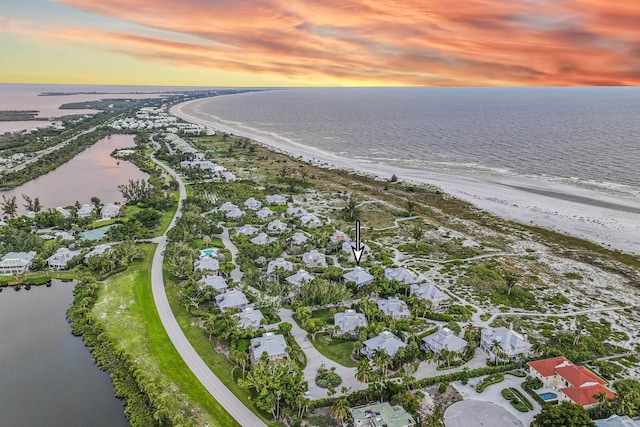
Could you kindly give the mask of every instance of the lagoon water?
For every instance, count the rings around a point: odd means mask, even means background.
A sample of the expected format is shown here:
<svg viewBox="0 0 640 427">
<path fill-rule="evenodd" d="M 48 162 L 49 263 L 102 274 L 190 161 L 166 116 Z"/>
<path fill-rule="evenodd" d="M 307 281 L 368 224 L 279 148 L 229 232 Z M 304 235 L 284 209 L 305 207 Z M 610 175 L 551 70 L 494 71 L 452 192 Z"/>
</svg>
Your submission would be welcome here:
<svg viewBox="0 0 640 427">
<path fill-rule="evenodd" d="M 74 337 L 64 315 L 72 300 L 73 283 L 54 280 L 51 287 L 40 286 L 18 292 L 6 287 L 0 294 L 0 425 L 7 427 L 35 426 L 68 427 L 74 426 L 117 427 L 128 425 L 123 412 L 122 402 L 114 397 L 114 390 L 108 374 L 97 369 L 91 355 L 79 337 Z"/>
<path fill-rule="evenodd" d="M 8 196 L 13 195 L 17 196 L 20 207 L 23 201 L 21 195 L 25 194 L 33 198 L 38 197 L 45 208 L 52 208 L 71 205 L 77 200 L 81 203 L 89 203 L 92 196 L 98 196 L 103 203 L 123 201 L 122 197 L 117 188 L 118 185 L 127 183 L 129 179 L 145 179 L 149 176 L 130 162 L 117 160 L 111 157 L 110 153 L 115 149 L 130 147 L 134 146 L 133 135 L 111 135 L 99 141 L 79 154 L 71 160 L 52 171 L 11 190 L 0 193 Z"/>
</svg>

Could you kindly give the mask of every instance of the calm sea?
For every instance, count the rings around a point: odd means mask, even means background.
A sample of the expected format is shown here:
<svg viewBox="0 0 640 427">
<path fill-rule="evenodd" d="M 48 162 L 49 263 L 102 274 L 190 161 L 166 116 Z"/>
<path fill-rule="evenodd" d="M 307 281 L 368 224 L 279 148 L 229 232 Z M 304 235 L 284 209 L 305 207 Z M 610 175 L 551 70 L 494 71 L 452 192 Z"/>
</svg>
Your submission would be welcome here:
<svg viewBox="0 0 640 427">
<path fill-rule="evenodd" d="M 622 189 L 635 194 L 640 183 L 640 87 L 597 88 L 347 88 L 291 89 L 217 97 L 200 104 L 197 111 L 224 125 L 243 132 L 310 146 L 349 158 L 372 160 L 403 167 L 460 173 L 478 172 L 503 176 L 540 176 L 597 187 Z"/>
</svg>

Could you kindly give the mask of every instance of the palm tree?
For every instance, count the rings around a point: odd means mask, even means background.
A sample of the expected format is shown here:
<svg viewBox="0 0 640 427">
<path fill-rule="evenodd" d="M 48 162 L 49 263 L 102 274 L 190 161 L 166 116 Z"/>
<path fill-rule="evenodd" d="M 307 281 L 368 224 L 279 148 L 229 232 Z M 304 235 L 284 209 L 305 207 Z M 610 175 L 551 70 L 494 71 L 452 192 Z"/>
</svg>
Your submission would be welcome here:
<svg viewBox="0 0 640 427">
<path fill-rule="evenodd" d="M 362 350 L 364 346 L 362 341 L 359 340 L 354 343 L 352 354 L 353 355 L 360 355 L 360 351 Z"/>
<path fill-rule="evenodd" d="M 409 216 L 411 216 L 416 206 L 416 203 L 411 199 L 407 199 L 405 203 L 405 206 L 407 210 Z"/>
<path fill-rule="evenodd" d="M 415 248 L 417 251 L 419 243 L 422 238 L 424 234 L 424 229 L 422 225 L 423 224 L 417 223 L 412 227 L 410 232 L 412 237 L 415 241 Z"/>
<path fill-rule="evenodd" d="M 426 419 L 424 425 L 427 427 L 445 427 L 444 418 L 444 411 L 443 406 L 439 405 L 435 407 L 433 412 Z"/>
<path fill-rule="evenodd" d="M 343 211 L 349 219 L 353 220 L 357 217 L 358 211 L 358 201 L 356 197 L 349 193 L 344 201 L 345 205 Z"/>
<path fill-rule="evenodd" d="M 349 405 L 346 398 L 347 397 L 343 397 L 335 399 L 333 404 L 331 406 L 331 411 L 340 422 L 343 427 L 344 425 L 344 419 L 348 417 L 349 411 Z"/>
<path fill-rule="evenodd" d="M 593 395 L 592 397 L 598 402 L 598 408 L 600 416 L 602 416 L 603 415 L 604 405 L 607 400 L 607 396 L 605 392 L 601 390 Z"/>
<path fill-rule="evenodd" d="M 369 359 L 365 358 L 360 361 L 357 367 L 356 375 L 356 379 L 361 382 L 365 383 L 369 383 L 371 380 L 373 375 L 373 371 L 370 364 Z"/>
<path fill-rule="evenodd" d="M 386 350 L 382 349 L 376 350 L 374 355 L 373 362 L 381 376 L 386 376 L 387 370 L 393 364 L 393 360 Z"/>
<path fill-rule="evenodd" d="M 514 273 L 509 272 L 505 272 L 503 276 L 505 280 L 508 287 L 508 295 L 510 295 L 513 288 L 517 283 L 520 278 L 520 276 Z"/>
<path fill-rule="evenodd" d="M 499 341 L 494 339 L 491 344 L 490 347 L 491 352 L 494 353 L 494 364 L 498 364 L 497 363 L 498 356 L 502 349 L 501 344 Z"/>
</svg>

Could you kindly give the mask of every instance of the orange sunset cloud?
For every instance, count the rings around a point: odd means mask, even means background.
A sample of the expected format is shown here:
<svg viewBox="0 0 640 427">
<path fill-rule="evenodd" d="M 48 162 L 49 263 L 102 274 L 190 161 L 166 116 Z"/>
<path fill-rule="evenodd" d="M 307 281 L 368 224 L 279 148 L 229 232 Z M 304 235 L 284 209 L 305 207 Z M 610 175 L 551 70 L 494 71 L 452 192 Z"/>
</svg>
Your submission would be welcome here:
<svg viewBox="0 0 640 427">
<path fill-rule="evenodd" d="M 42 32 L 41 37 L 100 50 L 144 63 L 213 73 L 210 84 L 216 84 L 215 73 L 253 75 L 287 84 L 399 85 L 636 85 L 640 82 L 640 2 L 633 0 L 610 1 L 600 0 L 462 0 L 455 2 L 428 0 L 292 0 L 287 2 L 270 0 L 179 1 L 159 0 L 107 0 L 100 2 L 77 0 L 58 0 L 66 6 L 118 22 L 136 24 L 130 28 L 114 27 L 91 28 L 80 22 L 53 26 Z"/>
</svg>

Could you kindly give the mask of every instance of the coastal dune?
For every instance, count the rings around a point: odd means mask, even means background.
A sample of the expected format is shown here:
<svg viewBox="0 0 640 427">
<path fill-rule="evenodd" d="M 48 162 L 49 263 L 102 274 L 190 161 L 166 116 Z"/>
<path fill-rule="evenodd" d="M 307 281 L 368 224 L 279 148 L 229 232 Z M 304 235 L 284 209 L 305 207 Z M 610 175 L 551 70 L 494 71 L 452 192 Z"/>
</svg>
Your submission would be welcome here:
<svg viewBox="0 0 640 427">
<path fill-rule="evenodd" d="M 309 146 L 280 138 L 265 132 L 221 123 L 214 117 L 203 112 L 201 105 L 207 102 L 206 98 L 178 104 L 171 108 L 172 114 L 186 121 L 203 125 L 216 130 L 250 138 L 274 150 L 322 167 L 337 168 L 375 176 L 382 179 L 388 179 L 394 174 L 406 181 L 437 186 L 447 193 L 469 202 L 482 209 L 504 218 L 525 224 L 535 225 L 573 236 L 583 238 L 608 248 L 636 254 L 640 252 L 640 198 L 613 189 L 600 191 L 566 184 L 541 177 L 498 176 L 471 171 L 467 173 L 450 173 L 392 165 L 360 159 L 347 158 Z"/>
</svg>

